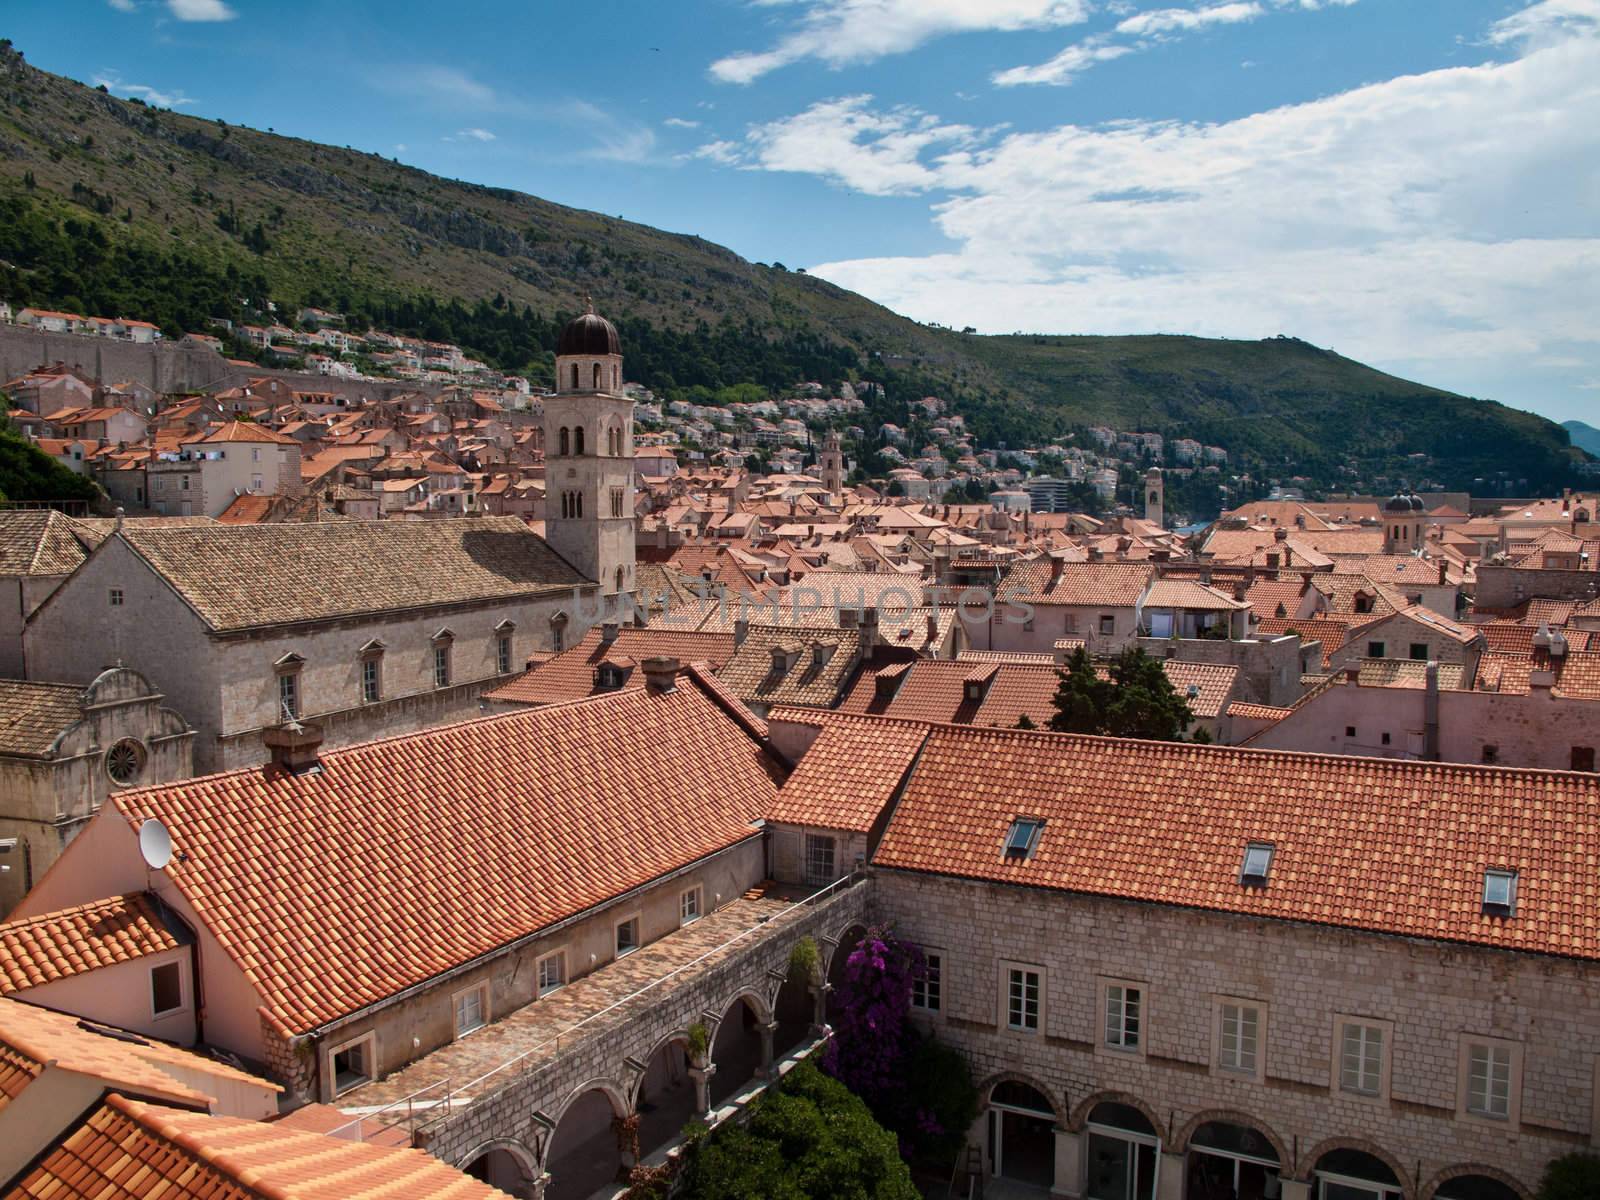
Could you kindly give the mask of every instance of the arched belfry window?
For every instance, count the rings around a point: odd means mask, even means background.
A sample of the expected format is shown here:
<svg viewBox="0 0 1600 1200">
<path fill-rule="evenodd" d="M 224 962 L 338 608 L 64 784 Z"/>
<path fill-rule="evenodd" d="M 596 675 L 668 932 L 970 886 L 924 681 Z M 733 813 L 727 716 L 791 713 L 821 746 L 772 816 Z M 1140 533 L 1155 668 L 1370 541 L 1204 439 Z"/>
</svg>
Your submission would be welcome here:
<svg viewBox="0 0 1600 1200">
<path fill-rule="evenodd" d="M 594 363 L 592 372 L 593 390 L 599 390 L 601 386 L 601 368 L 599 363 Z"/>
<path fill-rule="evenodd" d="M 577 364 L 573 364 L 571 370 L 571 388 L 576 391 L 580 386 L 579 368 Z"/>
<path fill-rule="evenodd" d="M 559 440 L 559 456 L 567 456 L 570 452 L 569 428 L 565 427 L 561 427 L 559 431 L 558 442 Z"/>
<path fill-rule="evenodd" d="M 574 428 L 574 454 L 578 456 L 584 455 L 585 451 L 585 434 L 583 426 L 579 426 Z"/>
<path fill-rule="evenodd" d="M 613 390 L 617 390 L 620 386 L 620 368 L 614 365 L 612 372 L 612 386 Z"/>
<path fill-rule="evenodd" d="M 625 575 L 623 567 L 620 566 L 616 568 L 615 576 L 616 578 L 616 591 L 621 592 L 624 587 L 624 581 Z"/>
</svg>

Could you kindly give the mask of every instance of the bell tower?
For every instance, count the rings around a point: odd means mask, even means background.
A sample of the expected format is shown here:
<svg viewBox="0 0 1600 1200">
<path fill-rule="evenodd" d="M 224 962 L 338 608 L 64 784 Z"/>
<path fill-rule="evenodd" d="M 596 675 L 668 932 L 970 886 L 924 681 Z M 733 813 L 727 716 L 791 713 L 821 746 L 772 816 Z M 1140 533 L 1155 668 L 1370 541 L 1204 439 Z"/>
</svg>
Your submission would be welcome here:
<svg viewBox="0 0 1600 1200">
<path fill-rule="evenodd" d="M 819 472 L 822 485 L 830 495 L 835 497 L 842 496 L 845 475 L 844 462 L 839 433 L 831 430 L 825 437 L 822 452 L 819 459 Z"/>
<path fill-rule="evenodd" d="M 1163 526 L 1164 516 L 1164 477 L 1159 467 L 1150 467 L 1144 475 L 1144 506 L 1145 520 L 1159 527 Z"/>
<path fill-rule="evenodd" d="M 622 394 L 622 359 L 619 335 L 612 324 L 595 313 L 592 303 L 586 303 L 586 311 L 568 323 L 559 336 L 555 359 L 556 393 L 544 398 L 544 433 L 546 476 L 546 542 L 585 576 L 597 582 L 604 597 L 635 589 L 635 527 L 633 485 L 633 402 Z"/>
</svg>

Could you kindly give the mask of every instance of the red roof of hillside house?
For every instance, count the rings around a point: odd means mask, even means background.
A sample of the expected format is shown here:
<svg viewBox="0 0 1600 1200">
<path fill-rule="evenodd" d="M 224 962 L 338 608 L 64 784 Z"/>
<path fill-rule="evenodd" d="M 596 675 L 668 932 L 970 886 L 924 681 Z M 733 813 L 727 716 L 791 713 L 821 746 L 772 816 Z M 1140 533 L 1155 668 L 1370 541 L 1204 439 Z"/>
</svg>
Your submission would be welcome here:
<svg viewBox="0 0 1600 1200">
<path fill-rule="evenodd" d="M 245 442 L 298 445 L 295 439 L 259 424 L 251 422 L 229 421 L 206 433 L 195 441 L 207 443 L 228 443 Z"/>
<path fill-rule="evenodd" d="M 1044 727 L 1055 714 L 1053 698 L 1059 684 L 1058 669 L 1053 663 L 1020 663 L 971 661 L 918 660 L 896 671 L 863 671 L 839 707 L 843 711 L 915 720 L 1014 728 L 1025 713 L 1036 727 Z"/>
<path fill-rule="evenodd" d="M 872 860 L 876 866 L 1123 899 L 1600 960 L 1600 892 L 1595 889 L 1593 862 L 1600 849 L 1600 775 L 1387 760 L 944 726 L 929 734 Z M 1484 872 L 1489 868 L 1518 872 L 1516 909 L 1509 918 L 1483 911 Z M 1007 832 L 1022 814 L 1045 822 L 1035 850 L 1025 858 L 1005 855 Z M 1264 887 L 1240 885 L 1245 848 L 1253 842 L 1274 848 Z"/>
<path fill-rule="evenodd" d="M 278 774 L 249 769 L 168 785 L 115 793 L 96 820 L 162 820 L 171 832 L 176 856 L 163 872 L 259 990 L 268 1019 L 286 1033 L 305 1032 L 752 836 L 773 799 L 780 769 L 724 690 L 706 686 L 693 670 L 681 673 L 670 693 L 636 689 L 568 704 L 525 710 L 326 752 L 317 772 Z"/>
<path fill-rule="evenodd" d="M 646 681 L 638 667 L 643 659 L 654 656 L 676 657 L 683 662 L 707 662 L 713 669 L 721 667 L 735 652 L 733 634 L 628 627 L 619 628 L 613 641 L 605 643 L 603 627 L 591 628 L 577 646 L 552 657 L 485 695 L 491 701 L 532 705 L 560 703 L 609 692 L 642 688 Z M 601 679 L 602 667 L 612 667 L 614 681 Z"/>
<path fill-rule="evenodd" d="M 457 1170 L 424 1151 L 343 1139 L 267 1123 L 143 1103 L 112 1093 L 31 1167 L 11 1195 L 22 1200 L 178 1200 L 182 1198 L 225 1200 L 505 1200 L 506 1194 Z"/>
</svg>

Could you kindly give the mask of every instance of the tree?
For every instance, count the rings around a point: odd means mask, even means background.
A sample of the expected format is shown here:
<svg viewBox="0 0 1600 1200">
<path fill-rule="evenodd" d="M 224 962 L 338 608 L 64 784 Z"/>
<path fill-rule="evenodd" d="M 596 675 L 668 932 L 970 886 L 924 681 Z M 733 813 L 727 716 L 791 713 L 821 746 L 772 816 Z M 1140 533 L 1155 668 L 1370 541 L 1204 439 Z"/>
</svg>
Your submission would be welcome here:
<svg viewBox="0 0 1600 1200">
<path fill-rule="evenodd" d="M 686 1172 L 680 1194 L 692 1200 L 742 1200 L 757 1196 L 775 1200 L 916 1200 L 917 1193 L 892 1134 L 875 1121 L 866 1105 L 837 1080 L 827 1077 L 807 1060 L 788 1074 L 781 1085 L 758 1102 L 745 1127 L 724 1126 L 700 1144 Z"/>
<path fill-rule="evenodd" d="M 904 483 L 897 479 L 889 482 L 886 492 L 889 497 L 904 497 L 906 494 L 906 489 Z"/>
<path fill-rule="evenodd" d="M 1103 679 L 1085 649 L 1079 646 L 1069 659 L 1065 670 L 1057 672 L 1060 681 L 1054 699 L 1056 712 L 1049 725 L 1054 731 L 1180 742 L 1195 718 L 1185 699 L 1177 694 L 1159 661 L 1150 657 L 1139 647 L 1127 647 L 1111 664 Z"/>
<path fill-rule="evenodd" d="M 1600 1194 L 1600 1155 L 1584 1152 L 1573 1152 L 1553 1160 L 1547 1165 L 1537 1193 L 1538 1200 L 1590 1200 Z"/>
</svg>

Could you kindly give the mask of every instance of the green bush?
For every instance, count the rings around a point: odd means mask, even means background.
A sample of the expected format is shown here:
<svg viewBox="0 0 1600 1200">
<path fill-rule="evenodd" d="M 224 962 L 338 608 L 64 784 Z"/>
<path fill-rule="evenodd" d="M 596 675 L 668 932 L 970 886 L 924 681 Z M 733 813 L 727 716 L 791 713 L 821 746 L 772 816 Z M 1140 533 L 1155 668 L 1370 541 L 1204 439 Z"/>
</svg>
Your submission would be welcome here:
<svg viewBox="0 0 1600 1200">
<path fill-rule="evenodd" d="M 758 1103 L 746 1126 L 723 1128 L 701 1145 L 687 1170 L 681 1195 L 693 1200 L 881 1200 L 917 1200 L 918 1193 L 898 1152 L 895 1136 L 878 1124 L 860 1099 L 806 1061 L 790 1073 L 780 1086 Z"/>
<path fill-rule="evenodd" d="M 1551 1161 L 1547 1166 L 1538 1191 L 1538 1200 L 1591 1200 L 1600 1195 L 1600 1155 L 1584 1152 L 1574 1152 Z"/>
</svg>

